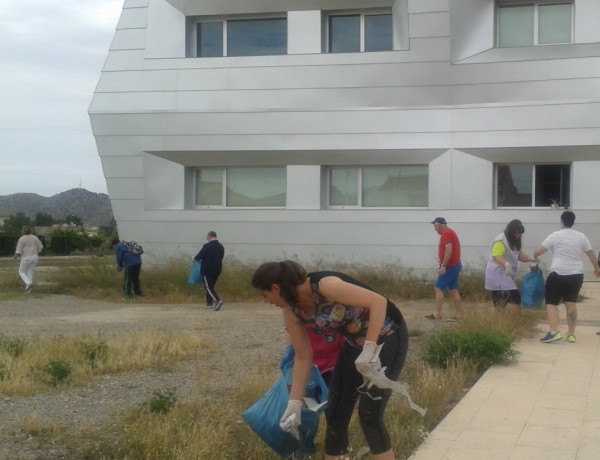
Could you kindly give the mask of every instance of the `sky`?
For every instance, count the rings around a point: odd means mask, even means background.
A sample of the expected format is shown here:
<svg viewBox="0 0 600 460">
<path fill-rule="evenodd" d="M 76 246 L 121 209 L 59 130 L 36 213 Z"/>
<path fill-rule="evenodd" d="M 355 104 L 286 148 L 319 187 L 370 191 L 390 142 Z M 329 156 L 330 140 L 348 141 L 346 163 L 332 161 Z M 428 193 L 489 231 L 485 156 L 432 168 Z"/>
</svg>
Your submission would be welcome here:
<svg viewBox="0 0 600 460">
<path fill-rule="evenodd" d="M 123 0 L 0 0 L 0 195 L 24 192 L 48 196 L 79 187 L 98 193 L 107 193 L 106 184 L 87 112 L 113 37 L 123 5 Z"/>
</svg>

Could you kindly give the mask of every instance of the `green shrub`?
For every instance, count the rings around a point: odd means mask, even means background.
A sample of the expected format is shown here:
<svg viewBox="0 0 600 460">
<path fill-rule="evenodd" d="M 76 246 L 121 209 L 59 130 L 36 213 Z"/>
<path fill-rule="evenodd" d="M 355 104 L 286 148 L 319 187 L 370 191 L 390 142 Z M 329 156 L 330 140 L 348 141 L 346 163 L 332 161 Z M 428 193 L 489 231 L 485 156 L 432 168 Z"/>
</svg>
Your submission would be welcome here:
<svg viewBox="0 0 600 460">
<path fill-rule="evenodd" d="M 71 373 L 71 365 L 65 361 L 59 360 L 50 360 L 43 369 L 45 373 L 49 375 L 51 379 L 51 383 L 53 386 L 57 386 L 67 378 L 68 378 Z"/>
<path fill-rule="evenodd" d="M 174 406 L 177 400 L 175 388 L 170 388 L 164 391 L 166 392 L 154 391 L 152 398 L 148 401 L 147 406 L 148 410 L 153 413 L 159 413 L 161 414 L 169 412 Z"/>
<path fill-rule="evenodd" d="M 18 357 L 22 354 L 25 349 L 26 345 L 26 341 L 21 338 L 16 338 L 6 337 L 0 334 L 0 351 L 4 351 L 14 358 Z"/>
<path fill-rule="evenodd" d="M 509 334 L 493 329 L 486 328 L 477 330 L 440 330 L 430 336 L 423 347 L 422 358 L 425 362 L 433 366 L 446 367 L 455 361 L 466 360 L 476 365 L 478 371 L 483 371 L 493 364 L 508 364 L 516 358 L 517 353 L 512 347 L 513 339 Z"/>
<path fill-rule="evenodd" d="M 105 358 L 108 347 L 106 343 L 102 341 L 96 341 L 93 339 L 87 339 L 79 342 L 79 347 L 81 352 L 88 362 L 93 370 L 96 368 L 96 361 Z"/>
</svg>

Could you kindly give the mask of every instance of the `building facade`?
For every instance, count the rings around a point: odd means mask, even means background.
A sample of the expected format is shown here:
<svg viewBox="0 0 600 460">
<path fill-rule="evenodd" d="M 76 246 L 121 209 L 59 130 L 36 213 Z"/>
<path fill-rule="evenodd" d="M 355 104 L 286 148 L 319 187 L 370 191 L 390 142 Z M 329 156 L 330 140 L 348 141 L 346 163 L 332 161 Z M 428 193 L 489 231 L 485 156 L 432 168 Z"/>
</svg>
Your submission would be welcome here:
<svg viewBox="0 0 600 460">
<path fill-rule="evenodd" d="M 561 208 L 569 207 L 578 215 L 575 227 L 587 234 L 596 250 L 600 248 L 600 32 L 600 3 L 596 0 L 303 0 L 126 0 L 90 109 L 90 118 L 120 235 L 143 243 L 147 262 L 157 263 L 194 254 L 209 230 L 216 230 L 229 254 L 246 263 L 294 257 L 307 264 L 387 265 L 426 272 L 436 265 L 437 237 L 430 222 L 437 216 L 444 216 L 462 240 L 464 266 L 483 269 L 492 239 L 515 217 L 526 223 L 525 250 L 530 251 L 558 226 Z"/>
</svg>

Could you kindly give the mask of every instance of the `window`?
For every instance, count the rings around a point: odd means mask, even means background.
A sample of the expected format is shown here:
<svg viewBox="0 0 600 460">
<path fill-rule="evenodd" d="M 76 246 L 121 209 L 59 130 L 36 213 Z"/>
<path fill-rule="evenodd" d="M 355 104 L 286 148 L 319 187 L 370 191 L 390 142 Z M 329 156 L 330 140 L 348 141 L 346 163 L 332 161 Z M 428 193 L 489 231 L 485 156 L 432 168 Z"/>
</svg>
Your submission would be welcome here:
<svg viewBox="0 0 600 460">
<path fill-rule="evenodd" d="M 337 53 L 385 51 L 393 50 L 393 39 L 392 14 L 374 13 L 369 14 L 361 13 L 354 14 L 329 15 L 327 24 L 328 28 L 327 41 L 327 48 L 329 53 Z"/>
<path fill-rule="evenodd" d="M 203 168 L 196 171 L 196 206 L 211 207 L 284 207 L 286 203 L 286 167 L 266 167 L 260 168 L 228 167 L 226 168 Z"/>
<path fill-rule="evenodd" d="M 570 205 L 570 165 L 566 164 L 534 165 L 526 164 L 497 165 L 497 207 L 548 207 L 554 204 L 561 206 Z"/>
<path fill-rule="evenodd" d="M 420 165 L 416 166 L 374 166 L 352 167 L 330 167 L 329 172 L 329 207 L 426 207 L 428 203 L 428 167 Z"/>
<path fill-rule="evenodd" d="M 545 0 L 547 1 L 528 2 L 506 1 L 498 2 L 497 28 L 498 32 L 497 42 L 499 47 L 518 47 L 553 44 L 572 43 L 572 10 L 573 6 L 572 2 Z"/>
<path fill-rule="evenodd" d="M 285 18 L 263 18 L 259 19 L 227 19 L 220 21 L 209 21 L 196 23 L 196 57 L 232 56 L 283 55 L 287 53 L 287 22 Z"/>
</svg>

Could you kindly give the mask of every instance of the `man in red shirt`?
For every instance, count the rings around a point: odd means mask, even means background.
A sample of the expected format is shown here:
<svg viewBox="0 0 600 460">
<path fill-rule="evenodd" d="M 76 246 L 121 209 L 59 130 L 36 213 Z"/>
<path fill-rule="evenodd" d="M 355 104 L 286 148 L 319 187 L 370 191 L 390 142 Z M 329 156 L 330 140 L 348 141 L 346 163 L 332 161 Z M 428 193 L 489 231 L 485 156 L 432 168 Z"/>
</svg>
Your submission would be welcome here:
<svg viewBox="0 0 600 460">
<path fill-rule="evenodd" d="M 429 319 L 441 319 L 441 313 L 444 296 L 444 290 L 448 288 L 455 310 L 455 316 L 448 319 L 450 321 L 455 321 L 462 316 L 462 303 L 460 295 L 458 291 L 458 276 L 462 268 L 460 260 L 460 243 L 458 237 L 454 231 L 448 227 L 445 218 L 441 217 L 436 217 L 432 223 L 436 232 L 440 235 L 438 250 L 439 267 L 437 271 L 438 275 L 435 284 L 435 289 L 436 309 L 435 314 L 424 316 Z"/>
</svg>

